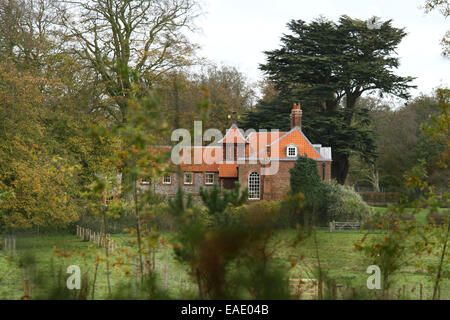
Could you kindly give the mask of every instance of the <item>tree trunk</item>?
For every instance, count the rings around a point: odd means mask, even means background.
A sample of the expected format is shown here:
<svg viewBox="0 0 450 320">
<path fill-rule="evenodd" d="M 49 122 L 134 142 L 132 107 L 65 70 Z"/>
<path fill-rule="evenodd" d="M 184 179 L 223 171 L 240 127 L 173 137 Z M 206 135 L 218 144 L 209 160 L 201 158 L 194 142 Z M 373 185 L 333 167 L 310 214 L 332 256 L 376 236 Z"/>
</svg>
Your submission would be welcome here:
<svg viewBox="0 0 450 320">
<path fill-rule="evenodd" d="M 140 227 L 141 227 L 140 213 L 139 209 L 138 204 L 137 181 L 135 179 L 134 184 L 134 204 L 136 223 L 136 231 L 138 247 L 139 267 L 141 278 L 141 283 L 143 283 L 143 267 L 142 246 L 142 240 Z"/>
<path fill-rule="evenodd" d="M 439 263 L 436 277 L 434 287 L 432 299 L 435 300 L 438 292 L 441 278 L 441 274 L 443 263 L 444 265 L 444 260 L 446 253 L 447 244 L 450 231 L 450 220 L 448 223 L 446 235 L 444 242 L 440 259 L 440 263 Z"/>
<path fill-rule="evenodd" d="M 348 174 L 349 168 L 349 156 L 345 155 L 339 155 L 341 156 L 335 158 L 332 163 L 332 177 L 337 180 L 337 182 L 343 185 L 345 182 Z"/>
</svg>

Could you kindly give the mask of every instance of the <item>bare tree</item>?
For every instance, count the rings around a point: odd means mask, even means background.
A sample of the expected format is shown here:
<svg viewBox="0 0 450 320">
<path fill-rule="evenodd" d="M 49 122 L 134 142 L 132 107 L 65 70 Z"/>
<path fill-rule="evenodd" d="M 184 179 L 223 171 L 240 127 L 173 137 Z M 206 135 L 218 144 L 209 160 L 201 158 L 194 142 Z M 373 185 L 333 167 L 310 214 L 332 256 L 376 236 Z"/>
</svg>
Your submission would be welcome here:
<svg viewBox="0 0 450 320">
<path fill-rule="evenodd" d="M 58 19 L 59 19 L 56 0 L 0 0 L 0 55 L 4 58 L 9 58 L 17 65 L 21 67 L 39 69 L 45 66 L 44 60 L 50 55 L 58 51 L 58 42 L 56 38 L 58 34 Z"/>
<path fill-rule="evenodd" d="M 194 0 L 105 0 L 63 1 L 64 9 L 62 10 L 63 26 L 67 35 L 68 46 L 78 57 L 87 61 L 89 66 L 98 74 L 98 80 L 104 86 L 105 96 L 113 101 L 105 105 L 105 109 L 118 125 L 127 123 L 127 103 L 133 84 L 139 81 L 146 81 L 149 86 L 158 76 L 177 67 L 189 65 L 192 61 L 193 55 L 196 48 L 186 37 L 185 32 L 195 30 L 194 20 L 199 15 L 200 7 Z"/>
</svg>

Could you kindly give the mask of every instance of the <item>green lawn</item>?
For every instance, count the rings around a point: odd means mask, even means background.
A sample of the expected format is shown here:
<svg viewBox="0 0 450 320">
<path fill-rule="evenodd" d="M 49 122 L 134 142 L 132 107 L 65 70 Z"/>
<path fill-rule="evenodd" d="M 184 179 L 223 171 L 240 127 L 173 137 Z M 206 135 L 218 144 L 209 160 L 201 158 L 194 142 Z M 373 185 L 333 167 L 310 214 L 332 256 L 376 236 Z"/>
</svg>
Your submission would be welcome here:
<svg viewBox="0 0 450 320">
<path fill-rule="evenodd" d="M 426 224 L 427 222 L 427 214 L 429 213 L 429 209 L 423 209 L 418 212 L 418 213 L 414 215 L 416 221 L 420 223 Z M 387 208 L 385 207 L 371 207 L 375 212 L 379 213 L 383 213 L 387 211 Z M 439 208 L 438 211 L 441 212 L 448 212 L 449 209 L 447 208 Z M 406 208 L 405 211 L 409 213 L 412 213 L 414 209 L 412 208 Z"/>
<path fill-rule="evenodd" d="M 51 236 L 37 238 L 33 237 L 18 239 L 17 243 L 18 253 L 30 259 L 34 257 L 40 269 L 33 269 L 31 273 L 41 278 L 47 275 L 53 274 L 53 278 L 58 278 L 58 272 L 60 268 L 64 274 L 67 266 L 74 264 L 80 266 L 82 272 L 88 270 L 91 282 L 94 272 L 94 258 L 97 253 L 103 254 L 103 250 L 90 243 L 84 242 L 74 236 L 66 236 Z M 342 231 L 330 233 L 326 230 L 318 230 L 317 235 L 318 250 L 322 267 L 332 279 L 336 279 L 337 283 L 346 284 L 350 287 L 365 287 L 367 278 L 366 269 L 371 263 L 365 259 L 362 254 L 354 250 L 354 243 L 362 238 L 363 234 L 356 231 Z M 308 238 L 294 248 L 291 244 L 296 235 L 296 230 L 284 230 L 278 232 L 274 238 L 273 244 L 276 248 L 276 259 L 290 269 L 290 277 L 314 278 L 312 271 L 316 265 L 316 256 L 313 238 Z M 171 297 L 182 298 L 189 297 L 189 292 L 195 295 L 195 286 L 189 279 L 188 268 L 178 263 L 174 258 L 172 251 L 170 247 L 160 250 L 156 256 L 158 283 L 164 288 L 164 269 L 167 265 L 168 285 L 168 292 Z M 17 262 L 8 261 L 7 257 L 0 253 L 0 299 L 19 299 L 23 294 L 22 272 L 17 266 Z M 432 285 L 429 277 L 424 271 L 414 266 L 416 257 L 411 256 L 411 266 L 403 268 L 395 277 L 396 289 L 405 285 L 409 298 L 418 299 L 419 283 L 423 284 L 425 297 L 430 297 Z M 112 271 L 111 280 L 113 291 L 121 283 L 135 279 L 136 270 L 134 265 L 126 265 Z M 98 272 L 95 299 L 101 299 L 107 297 L 107 285 L 105 273 L 105 264 L 101 262 Z M 115 235 L 116 243 L 121 243 L 122 248 L 128 247 L 133 251 L 134 247 L 126 242 L 131 239 L 129 235 Z M 441 291 L 441 299 L 450 299 L 450 287 L 448 279 L 443 285 Z M 56 257 L 54 253 L 54 246 L 58 249 L 73 253 L 71 257 L 61 258 Z M 115 261 L 121 250 L 116 250 L 109 261 Z M 291 264 L 292 257 L 298 257 L 298 262 L 293 268 Z M 368 238 L 383 236 L 383 234 L 370 234 Z M 84 257 L 79 254 L 78 249 L 87 255 Z M 34 288 L 32 296 L 38 291 Z M 128 268 L 129 276 L 125 275 Z M 33 255 L 26 255 L 30 251 Z"/>
</svg>

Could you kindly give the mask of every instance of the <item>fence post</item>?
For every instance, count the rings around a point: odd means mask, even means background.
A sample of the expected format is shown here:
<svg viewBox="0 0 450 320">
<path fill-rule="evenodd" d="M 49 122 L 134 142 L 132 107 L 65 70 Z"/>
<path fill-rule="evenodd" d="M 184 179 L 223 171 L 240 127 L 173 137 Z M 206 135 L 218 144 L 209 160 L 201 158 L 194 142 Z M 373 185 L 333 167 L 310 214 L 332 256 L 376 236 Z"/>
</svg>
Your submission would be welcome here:
<svg viewBox="0 0 450 320">
<path fill-rule="evenodd" d="M 29 294 L 30 290 L 30 284 L 28 279 L 25 279 L 24 282 L 24 297 L 23 295 L 22 300 L 29 300 L 30 296 Z"/>
<path fill-rule="evenodd" d="M 333 300 L 337 300 L 337 287 L 336 280 L 333 280 L 332 285 L 332 290 Z"/>
<path fill-rule="evenodd" d="M 420 300 L 424 299 L 423 298 L 423 286 L 421 282 L 420 284 Z"/>
<path fill-rule="evenodd" d="M 147 277 L 150 273 L 150 260 L 147 258 L 145 262 L 145 274 Z"/>
<path fill-rule="evenodd" d="M 335 222 L 334 220 L 329 222 L 330 232 L 334 232 L 335 230 Z"/>
<path fill-rule="evenodd" d="M 168 287 L 167 278 L 167 265 L 164 265 L 164 289 L 168 290 L 167 289 Z"/>
</svg>

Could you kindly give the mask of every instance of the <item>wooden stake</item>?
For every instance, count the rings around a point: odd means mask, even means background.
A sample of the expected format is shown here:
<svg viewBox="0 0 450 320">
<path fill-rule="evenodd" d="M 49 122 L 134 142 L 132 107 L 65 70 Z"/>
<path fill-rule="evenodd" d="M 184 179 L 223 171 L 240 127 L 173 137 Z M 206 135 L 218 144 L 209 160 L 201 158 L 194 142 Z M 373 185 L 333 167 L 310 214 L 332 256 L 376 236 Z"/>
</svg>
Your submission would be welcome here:
<svg viewBox="0 0 450 320">
<path fill-rule="evenodd" d="M 145 273 L 147 277 L 150 273 L 150 260 L 146 259 L 145 264 Z"/>
<path fill-rule="evenodd" d="M 164 265 L 164 287 L 166 290 L 168 286 L 166 285 L 168 284 L 167 281 L 167 265 Z"/>
<path fill-rule="evenodd" d="M 335 280 L 333 280 L 332 287 L 332 294 L 333 300 L 337 300 L 338 296 L 337 298 L 337 285 Z"/>
<path fill-rule="evenodd" d="M 22 300 L 29 300 L 30 296 L 29 294 L 30 290 L 29 280 L 27 279 L 25 280 L 24 281 L 24 297 L 23 295 Z"/>
<path fill-rule="evenodd" d="M 423 298 L 423 285 L 424 284 L 420 283 L 420 300 L 424 299 Z"/>
</svg>

